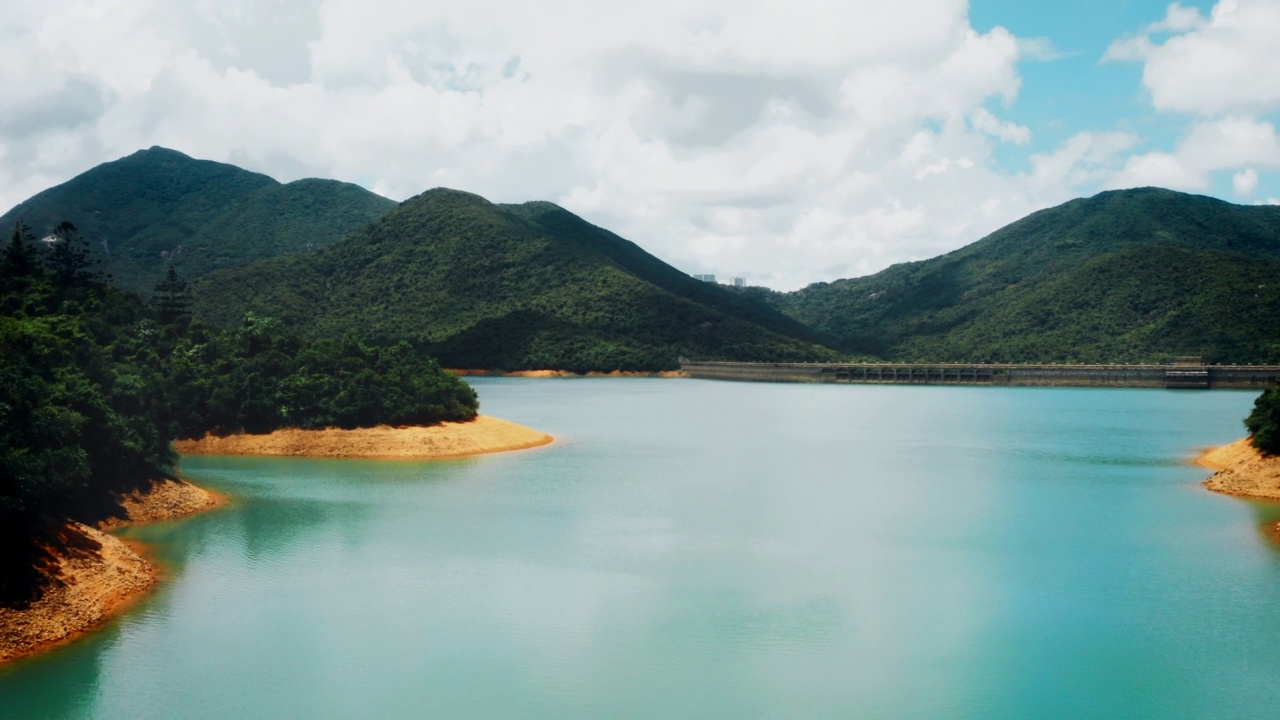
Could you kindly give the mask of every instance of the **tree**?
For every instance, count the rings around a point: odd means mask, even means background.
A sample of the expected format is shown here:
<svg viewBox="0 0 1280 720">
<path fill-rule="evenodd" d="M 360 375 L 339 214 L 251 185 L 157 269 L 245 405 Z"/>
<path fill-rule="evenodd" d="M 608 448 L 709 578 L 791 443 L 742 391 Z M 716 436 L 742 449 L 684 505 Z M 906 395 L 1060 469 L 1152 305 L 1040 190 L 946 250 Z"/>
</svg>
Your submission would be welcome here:
<svg viewBox="0 0 1280 720">
<path fill-rule="evenodd" d="M 20 221 L 15 226 L 9 243 L 5 248 L 3 256 L 0 260 L 0 274 L 7 276 L 26 276 L 36 265 L 35 249 L 31 244 L 32 238 L 30 228 Z"/>
<path fill-rule="evenodd" d="M 88 242 L 82 237 L 74 224 L 64 220 L 55 227 L 53 234 L 54 239 L 50 244 L 46 257 L 46 262 L 53 274 L 56 282 L 63 286 L 81 285 L 93 278 L 90 268 L 92 264 Z"/>
<path fill-rule="evenodd" d="M 189 320 L 191 315 L 191 299 L 188 289 L 188 284 L 179 278 L 174 267 L 170 264 L 166 276 L 154 288 L 153 303 L 158 306 L 160 323 L 165 324 L 181 323 Z"/>
<path fill-rule="evenodd" d="M 1280 387 L 1265 390 L 1255 401 L 1254 407 L 1249 416 L 1245 418 L 1244 423 L 1250 434 L 1254 446 L 1265 454 L 1280 454 Z"/>
</svg>

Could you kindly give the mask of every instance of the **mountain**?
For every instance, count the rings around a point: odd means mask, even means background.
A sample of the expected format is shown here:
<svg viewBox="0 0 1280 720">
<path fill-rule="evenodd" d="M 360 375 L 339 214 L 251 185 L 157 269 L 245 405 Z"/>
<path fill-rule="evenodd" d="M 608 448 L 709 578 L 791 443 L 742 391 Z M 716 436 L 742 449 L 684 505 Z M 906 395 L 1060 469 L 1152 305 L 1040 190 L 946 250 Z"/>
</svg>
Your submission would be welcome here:
<svg viewBox="0 0 1280 720">
<path fill-rule="evenodd" d="M 89 241 L 116 285 L 148 295 L 171 261 L 185 278 L 196 278 L 214 270 L 329 244 L 394 208 L 397 203 L 351 184 L 328 180 L 308 179 L 282 184 L 269 177 L 226 164 L 192 158 L 177 151 L 155 147 L 98 166 L 62 184 L 43 191 L 0 216 L 0 228 L 7 235 L 20 219 L 42 237 L 61 221 L 71 221 Z"/>
<path fill-rule="evenodd" d="M 793 293 L 747 292 L 825 335 L 838 350 L 896 360 L 1058 362 L 1163 362 L 1176 355 L 1200 355 L 1213 362 L 1280 363 L 1280 207 L 1236 205 L 1212 198 L 1153 188 L 1106 192 L 1037 212 L 961 249 L 933 259 L 897 265 L 870 276 L 812 285 Z"/>
<path fill-rule="evenodd" d="M 725 359 L 788 360 L 836 359 L 839 354 L 816 344 L 810 330 L 770 308 L 684 274 L 610 232 L 594 226 L 549 202 L 499 206 L 470 193 L 438 188 L 411 199 L 352 235 L 317 251 L 220 271 L 194 283 L 195 313 L 222 323 L 236 323 L 248 312 L 272 316 L 301 331 L 321 335 L 355 334 L 375 340 L 412 338 L 426 345 L 447 366 L 517 369 L 548 368 L 575 370 L 655 370 L 675 367 L 678 355 Z"/>
</svg>

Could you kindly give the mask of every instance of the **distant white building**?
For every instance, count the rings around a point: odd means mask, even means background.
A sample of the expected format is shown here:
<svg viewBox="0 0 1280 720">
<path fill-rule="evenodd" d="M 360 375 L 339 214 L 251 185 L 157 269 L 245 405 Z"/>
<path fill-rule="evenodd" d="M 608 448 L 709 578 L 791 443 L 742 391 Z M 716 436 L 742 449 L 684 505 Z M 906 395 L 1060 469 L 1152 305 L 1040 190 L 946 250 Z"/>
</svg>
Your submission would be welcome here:
<svg viewBox="0 0 1280 720">
<path fill-rule="evenodd" d="M 694 279 L 706 282 L 714 283 L 716 282 L 716 278 L 714 274 L 693 274 Z"/>
<path fill-rule="evenodd" d="M 731 282 L 733 287 L 746 287 L 746 279 L 743 277 L 733 277 Z"/>
</svg>

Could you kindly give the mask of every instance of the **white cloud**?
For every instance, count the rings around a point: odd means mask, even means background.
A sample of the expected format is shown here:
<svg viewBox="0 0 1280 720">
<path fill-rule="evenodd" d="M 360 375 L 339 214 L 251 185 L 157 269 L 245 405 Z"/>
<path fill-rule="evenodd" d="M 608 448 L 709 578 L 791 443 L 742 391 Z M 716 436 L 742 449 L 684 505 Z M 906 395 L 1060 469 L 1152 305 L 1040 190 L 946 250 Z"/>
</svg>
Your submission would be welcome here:
<svg viewBox="0 0 1280 720">
<path fill-rule="evenodd" d="M 1209 182 L 1206 176 L 1187 167 L 1174 155 L 1156 151 L 1140 155 L 1130 157 L 1122 171 L 1107 182 L 1107 186 L 1113 188 L 1124 188 L 1153 186 L 1185 191 L 1202 191 L 1208 188 Z"/>
<path fill-rule="evenodd" d="M 1188 166 L 1199 172 L 1236 168 L 1249 165 L 1267 168 L 1280 168 L 1280 140 L 1272 123 L 1245 116 L 1234 116 L 1215 120 L 1196 122 L 1180 143 L 1176 152 Z"/>
<path fill-rule="evenodd" d="M 1250 166 L 1243 177 L 1252 177 L 1253 186 L 1247 192 L 1255 190 L 1258 180 L 1257 167 L 1268 169 L 1280 168 L 1280 141 L 1272 124 L 1248 117 L 1229 117 L 1218 120 L 1195 122 L 1172 152 L 1155 151 L 1129 158 L 1123 170 L 1105 183 L 1107 187 L 1117 188 L 1153 185 L 1182 190 L 1203 191 L 1210 188 L 1214 172 Z M 1240 180 L 1238 175 L 1234 183 L 1238 194 L 1242 194 Z"/>
<path fill-rule="evenodd" d="M 1122 38 L 1111 43 L 1100 60 L 1101 63 L 1112 61 L 1142 61 L 1149 58 L 1156 46 L 1148 35 L 1138 35 L 1140 36 Z"/>
<path fill-rule="evenodd" d="M 1040 62 L 1051 62 L 1075 56 L 1078 53 L 1065 51 L 1058 48 L 1051 38 L 1045 37 L 1033 37 L 1031 38 L 1019 38 L 1017 42 L 1020 57 L 1029 60 Z"/>
<path fill-rule="evenodd" d="M 1177 1 L 1168 6 L 1165 18 L 1160 21 L 1150 24 L 1146 29 L 1148 33 L 1177 32 L 1185 32 L 1203 27 L 1207 23 L 1197 7 L 1184 7 Z"/>
<path fill-rule="evenodd" d="M 1237 173 L 1233 177 L 1233 187 L 1237 195 L 1246 197 L 1254 193 L 1258 185 L 1259 179 L 1257 171 L 1252 168 L 1248 168 Z"/>
<path fill-rule="evenodd" d="M 1026 127 L 1010 122 L 1002 122 L 985 108 L 979 108 L 971 114 L 970 121 L 974 128 L 999 139 L 1003 142 L 1012 143 L 1016 145 L 1025 145 L 1031 141 L 1031 131 Z"/>
<path fill-rule="evenodd" d="M 1280 54 L 1275 52 L 1276 39 L 1280 37 L 1280 4 L 1270 0 L 1219 0 L 1207 21 L 1193 8 L 1184 8 L 1176 4 L 1170 7 L 1165 19 L 1148 27 L 1146 34 L 1115 41 L 1106 52 L 1102 60 L 1144 61 L 1143 81 L 1156 109 L 1196 114 L 1253 113 L 1272 109 L 1280 104 Z M 1158 32 L 1175 33 L 1162 42 L 1154 41 L 1149 34 Z"/>
<path fill-rule="evenodd" d="M 1118 165 L 1123 161 L 1124 155 L 1138 143 L 1139 138 L 1131 133 L 1117 132 L 1094 133 L 1082 132 L 1071 137 L 1059 148 L 1051 153 L 1036 154 L 1031 157 L 1032 171 L 1026 181 L 1030 187 L 1043 193 L 1050 194 L 1064 185 L 1069 187 L 1090 186 L 1101 183 L 1114 176 Z"/>
<path fill-rule="evenodd" d="M 550 0 L 540 3 L 488 0 L 440 5 L 399 0 L 337 0 L 199 3 L 127 0 L 91 4 L 52 0 L 12 9 L 0 29 L 0 204 L 7 206 L 103 161 L 155 144 L 261 171 L 284 180 L 310 175 L 353 181 L 399 200 L 439 184 L 466 189 L 502 202 L 549 198 L 635 241 L 683 270 L 738 275 L 782 288 L 876 271 L 893 262 L 928 257 L 963 245 L 1033 210 L 1068 199 L 1121 169 L 1136 139 L 1125 133 L 1081 132 L 1060 148 L 1033 156 L 1027 173 L 1002 171 L 993 157 L 995 143 L 1028 146 L 1031 129 L 996 116 L 1019 94 L 1019 60 L 1053 58 L 1050 41 L 1021 41 L 1002 27 L 980 34 L 968 22 L 966 0 L 903 0 L 890 4 L 813 0 L 793 3 L 671 0 L 605 6 L 585 0 Z"/>
</svg>

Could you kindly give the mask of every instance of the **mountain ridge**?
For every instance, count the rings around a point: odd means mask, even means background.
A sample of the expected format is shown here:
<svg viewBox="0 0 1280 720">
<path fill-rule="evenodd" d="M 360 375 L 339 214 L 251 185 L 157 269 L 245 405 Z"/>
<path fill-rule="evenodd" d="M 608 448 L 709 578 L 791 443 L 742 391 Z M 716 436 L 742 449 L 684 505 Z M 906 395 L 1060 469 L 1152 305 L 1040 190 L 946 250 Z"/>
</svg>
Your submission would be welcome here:
<svg viewBox="0 0 1280 720">
<path fill-rule="evenodd" d="M 1280 360 L 1280 349 L 1273 345 L 1280 329 L 1266 314 L 1280 310 L 1274 284 L 1256 281 L 1280 270 L 1280 207 L 1234 205 L 1225 201 L 1158 188 L 1107 191 L 1036 212 L 966 246 L 931 259 L 896 265 L 868 276 L 814 284 L 793 293 L 754 292 L 762 300 L 821 333 L 839 350 L 896 360 L 1100 362 L 1162 361 L 1175 355 L 1199 355 L 1222 361 L 1257 362 Z M 1128 287 L 1126 266 L 1148 279 L 1142 287 Z M 1112 279 L 1113 286 L 1095 286 L 1089 275 L 1101 273 Z M 1159 255 L 1164 265 L 1143 261 L 1143 252 Z M 1129 298 L 1124 309 L 1114 305 L 1117 294 Z"/>
<path fill-rule="evenodd" d="M 1221 362 L 1279 362 L 1280 270 L 1280 208 L 1238 205 L 1214 198 L 1152 187 L 1103 192 L 1032 213 L 966 246 L 927 260 L 898 264 L 867 276 L 817 283 L 787 294 L 761 288 L 729 288 L 693 279 L 635 244 L 548 201 L 497 205 L 474 193 L 435 187 L 399 204 L 347 183 L 313 178 L 281 184 L 265 175 L 155 146 L 102 165 L 34 196 L 0 217 L 0 227 L 25 218 L 40 233 L 71 219 L 94 244 L 117 285 L 147 295 L 170 264 L 193 283 L 199 313 L 232 324 L 248 311 L 274 316 L 303 332 L 351 333 L 388 340 L 411 338 L 452 364 L 513 369 L 656 370 L 670 367 L 676 354 L 735 360 L 830 359 L 841 354 L 898 361 L 1049 362 L 1160 362 L 1175 355 L 1198 355 Z"/>
<path fill-rule="evenodd" d="M 248 312 L 270 314 L 303 331 L 333 334 L 355 333 L 378 340 L 413 337 L 449 366 L 515 370 L 549 368 L 585 371 L 673 369 L 680 354 L 709 354 L 730 359 L 836 359 L 838 354 L 814 344 L 807 329 L 773 310 L 747 302 L 718 287 L 695 280 L 625 240 L 547 202 L 500 206 L 471 193 L 439 187 L 417 195 L 350 236 L 316 252 L 218 272 L 194 284 L 197 312 L 225 324 Z"/>
<path fill-rule="evenodd" d="M 172 263 L 187 278 L 196 278 L 219 268 L 325 245 L 360 227 L 398 204 L 347 182 L 309 178 L 282 184 L 266 175 L 219 162 L 196 159 L 175 150 L 154 146 L 95 167 L 31 197 L 0 216 L 0 226 L 8 230 L 21 220 L 43 237 L 64 219 L 73 222 L 92 247 L 104 270 L 113 276 L 115 285 L 147 295 Z"/>
</svg>

